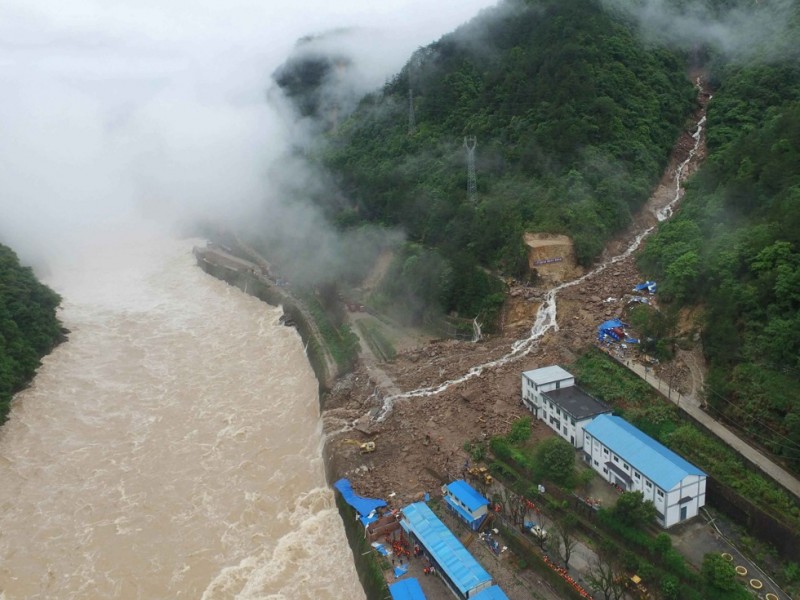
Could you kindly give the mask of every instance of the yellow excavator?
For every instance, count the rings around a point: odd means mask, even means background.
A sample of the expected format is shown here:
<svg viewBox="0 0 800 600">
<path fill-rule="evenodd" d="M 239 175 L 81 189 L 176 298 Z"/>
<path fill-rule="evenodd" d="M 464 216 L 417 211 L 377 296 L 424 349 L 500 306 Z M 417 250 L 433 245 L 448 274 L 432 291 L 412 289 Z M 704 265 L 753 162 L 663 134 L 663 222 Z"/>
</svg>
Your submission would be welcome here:
<svg viewBox="0 0 800 600">
<path fill-rule="evenodd" d="M 491 485 L 492 481 L 492 477 L 489 473 L 487 467 L 483 466 L 474 466 L 469 468 L 467 472 L 469 476 L 485 485 Z"/>
<path fill-rule="evenodd" d="M 355 445 L 359 447 L 361 454 L 365 454 L 375 452 L 376 448 L 375 442 L 371 441 L 363 442 L 353 439 L 343 439 L 342 443 L 346 444 Z"/>
</svg>

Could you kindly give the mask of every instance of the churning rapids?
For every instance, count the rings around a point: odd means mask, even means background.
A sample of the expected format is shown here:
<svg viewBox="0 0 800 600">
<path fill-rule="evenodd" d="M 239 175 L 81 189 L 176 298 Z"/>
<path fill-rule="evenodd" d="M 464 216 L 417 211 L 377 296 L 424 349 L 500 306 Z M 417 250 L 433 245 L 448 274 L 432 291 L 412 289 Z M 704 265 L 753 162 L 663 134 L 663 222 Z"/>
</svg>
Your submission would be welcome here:
<svg viewBox="0 0 800 600">
<path fill-rule="evenodd" d="M 18 395 L 9 421 L 0 432 L 0 599 L 125 599 L 358 599 L 364 596 L 323 469 L 317 385 L 296 330 L 277 325 L 280 312 L 203 273 L 193 264 L 192 242 L 132 234 L 126 239 L 107 239 L 57 267 L 48 283 L 64 296 L 62 319 L 71 332 L 69 339 L 46 358 L 31 388 Z"/>
</svg>

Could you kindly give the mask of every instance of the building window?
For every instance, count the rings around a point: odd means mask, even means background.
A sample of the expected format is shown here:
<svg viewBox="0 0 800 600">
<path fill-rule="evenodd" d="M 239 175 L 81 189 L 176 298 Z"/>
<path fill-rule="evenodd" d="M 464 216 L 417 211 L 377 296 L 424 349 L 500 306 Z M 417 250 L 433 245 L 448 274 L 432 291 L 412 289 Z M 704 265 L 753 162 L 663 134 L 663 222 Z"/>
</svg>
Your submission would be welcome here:
<svg viewBox="0 0 800 600">
<path fill-rule="evenodd" d="M 660 490 L 657 490 L 657 495 L 659 498 L 663 498 L 664 497 L 664 493 Z"/>
<path fill-rule="evenodd" d="M 606 474 L 608 473 L 608 469 L 607 468 L 603 468 L 603 473 Z"/>
<path fill-rule="evenodd" d="M 619 459 L 616 455 L 612 455 L 612 458 L 613 462 L 618 464 L 619 463 Z"/>
<path fill-rule="evenodd" d="M 593 461 L 594 466 L 599 466 L 599 462 L 596 460 Z"/>
<path fill-rule="evenodd" d="M 559 408 L 556 408 L 556 415 L 560 416 L 561 414 L 561 412 Z"/>
<path fill-rule="evenodd" d="M 629 465 L 627 463 L 623 463 L 623 467 L 625 471 L 629 471 Z"/>
<path fill-rule="evenodd" d="M 634 475 L 635 479 L 639 480 L 641 477 L 639 473 L 638 472 L 634 472 Z"/>
<path fill-rule="evenodd" d="M 652 487 L 652 483 L 650 481 L 646 481 L 646 485 L 647 489 L 651 489 Z"/>
<path fill-rule="evenodd" d="M 609 454 L 609 450 L 607 448 L 603 448 L 603 454 L 604 456 L 608 456 Z"/>
</svg>

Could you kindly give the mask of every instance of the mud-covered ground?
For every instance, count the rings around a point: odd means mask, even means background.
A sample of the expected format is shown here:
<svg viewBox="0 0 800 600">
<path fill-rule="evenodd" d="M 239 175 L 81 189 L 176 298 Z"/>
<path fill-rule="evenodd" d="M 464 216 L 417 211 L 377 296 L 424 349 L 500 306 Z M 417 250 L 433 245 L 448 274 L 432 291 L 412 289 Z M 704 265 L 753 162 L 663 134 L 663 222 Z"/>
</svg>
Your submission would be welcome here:
<svg viewBox="0 0 800 600">
<path fill-rule="evenodd" d="M 622 315 L 625 297 L 642 278 L 634 263 L 635 253 L 580 283 L 558 292 L 558 331 L 549 331 L 526 356 L 483 371 L 481 375 L 434 394 L 397 399 L 382 420 L 375 419 L 389 395 L 385 380 L 377 384 L 375 370 L 387 376 L 395 389 L 404 392 L 430 387 L 461 377 L 473 367 L 506 356 L 515 341 L 528 337 L 535 313 L 547 289 L 516 286 L 511 292 L 501 332 L 476 343 L 461 341 L 438 341 L 402 352 L 391 362 L 369 365 L 365 360 L 353 373 L 339 380 L 333 390 L 325 396 L 323 416 L 328 440 L 327 455 L 332 476 L 350 478 L 356 491 L 364 495 L 385 498 L 394 493 L 393 502 L 399 507 L 427 492 L 436 493 L 442 483 L 461 476 L 468 456 L 463 448 L 465 443 L 507 432 L 515 419 L 526 414 L 520 402 L 521 371 L 554 364 L 568 365 L 595 340 L 597 325 L 604 320 Z M 696 144 L 692 134 L 705 109 L 700 110 L 678 142 L 660 184 L 627 231 L 609 243 L 602 261 L 623 253 L 637 235 L 657 224 L 655 213 L 675 197 L 675 172 Z M 692 371 L 679 357 L 673 364 L 658 367 L 684 392 L 693 389 Z M 702 137 L 696 154 L 684 170 L 682 179 L 694 172 L 706 154 Z M 376 451 L 363 455 L 355 442 L 375 441 Z"/>
</svg>

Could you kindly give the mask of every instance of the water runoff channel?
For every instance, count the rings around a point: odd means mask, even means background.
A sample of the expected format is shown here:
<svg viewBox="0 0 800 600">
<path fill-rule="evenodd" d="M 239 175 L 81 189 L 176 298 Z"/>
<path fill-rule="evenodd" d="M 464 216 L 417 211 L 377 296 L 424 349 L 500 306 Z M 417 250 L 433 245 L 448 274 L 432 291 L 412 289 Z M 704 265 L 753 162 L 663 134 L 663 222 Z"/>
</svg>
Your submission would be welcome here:
<svg viewBox="0 0 800 600">
<path fill-rule="evenodd" d="M 643 240 L 655 230 L 655 224 L 635 236 L 624 252 L 603 262 L 584 275 L 574 280 L 557 285 L 546 293 L 536 315 L 528 336 L 513 343 L 509 352 L 497 359 L 471 367 L 468 371 L 459 377 L 445 381 L 435 386 L 424 387 L 384 397 L 381 406 L 373 413 L 373 419 L 378 422 L 384 421 L 391 413 L 396 402 L 421 397 L 433 396 L 441 393 L 451 387 L 480 376 L 486 371 L 502 366 L 526 356 L 537 347 L 538 342 L 549 330 L 558 331 L 557 314 L 557 296 L 560 291 L 580 284 L 601 273 L 609 267 L 631 256 L 640 246 Z M 656 218 L 659 223 L 670 218 L 683 193 L 682 183 L 686 179 L 688 166 L 697 155 L 706 121 L 705 110 L 697 122 L 692 136 L 694 143 L 687 156 L 676 168 L 674 179 L 674 193 L 670 201 L 655 213 Z"/>
</svg>

